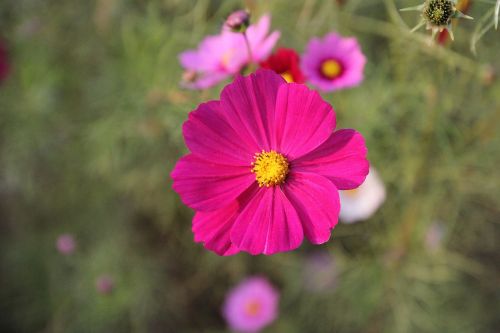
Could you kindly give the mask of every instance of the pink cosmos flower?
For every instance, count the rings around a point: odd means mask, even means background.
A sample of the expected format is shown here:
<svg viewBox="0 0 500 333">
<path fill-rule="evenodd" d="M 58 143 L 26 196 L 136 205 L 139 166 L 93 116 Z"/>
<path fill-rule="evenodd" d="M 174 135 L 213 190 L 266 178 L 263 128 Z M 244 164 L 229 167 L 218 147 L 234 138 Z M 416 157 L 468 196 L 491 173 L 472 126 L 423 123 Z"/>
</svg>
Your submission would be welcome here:
<svg viewBox="0 0 500 333">
<path fill-rule="evenodd" d="M 76 247 L 76 243 L 74 237 L 70 234 L 63 234 L 58 237 L 56 244 L 57 249 L 60 253 L 65 255 L 69 255 L 73 253 Z"/>
<path fill-rule="evenodd" d="M 357 86 L 363 81 L 363 72 L 366 61 L 365 57 L 361 51 L 359 44 L 355 38 L 344 38 L 335 33 L 329 33 L 323 39 L 315 38 L 311 39 L 307 46 L 301 62 L 303 72 L 309 80 L 311 84 L 326 92 Z"/>
<path fill-rule="evenodd" d="M 240 332 L 257 332 L 274 321 L 277 317 L 278 311 L 279 294 L 268 281 L 268 280 L 262 277 L 252 277 L 243 281 L 228 293 L 222 310 L 223 315 L 231 329 Z"/>
<path fill-rule="evenodd" d="M 179 59 L 182 65 L 189 73 L 193 73 L 192 80 L 183 83 L 186 88 L 193 89 L 203 89 L 213 86 L 226 79 L 240 72 L 244 66 L 252 62 L 258 62 L 264 60 L 270 53 L 280 36 L 280 32 L 276 31 L 268 35 L 270 26 L 271 15 L 264 15 L 257 24 L 249 26 L 246 33 L 250 46 L 252 54 L 252 59 L 250 59 L 245 41 L 245 36 L 241 33 L 237 33 L 227 30 L 223 30 L 219 35 L 209 36 L 204 39 L 196 50 L 189 50 L 184 52 L 179 55 Z"/>
<path fill-rule="evenodd" d="M 183 135 L 191 153 L 180 159 L 172 172 L 173 187 L 186 205 L 196 210 L 192 228 L 195 236 L 195 241 L 204 243 L 205 247 L 221 255 L 231 255 L 241 250 L 254 254 L 271 254 L 295 249 L 302 243 L 304 235 L 313 244 L 325 243 L 330 237 L 331 229 L 337 224 L 340 205 L 338 190 L 353 189 L 363 182 L 368 172 L 367 150 L 363 138 L 358 132 L 349 129 L 334 131 L 336 125 L 335 114 L 331 106 L 323 100 L 318 93 L 309 89 L 304 84 L 286 83 L 282 77 L 273 71 L 264 69 L 246 77 L 238 76 L 235 81 L 224 88 L 219 101 L 212 101 L 199 105 L 183 126 Z"/>
</svg>

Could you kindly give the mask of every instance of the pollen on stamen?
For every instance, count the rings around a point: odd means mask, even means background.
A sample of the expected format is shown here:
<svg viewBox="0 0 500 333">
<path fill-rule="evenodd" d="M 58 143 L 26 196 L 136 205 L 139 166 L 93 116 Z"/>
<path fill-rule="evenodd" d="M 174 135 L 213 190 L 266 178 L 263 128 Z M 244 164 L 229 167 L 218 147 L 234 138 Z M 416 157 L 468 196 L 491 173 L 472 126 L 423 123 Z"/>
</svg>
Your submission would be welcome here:
<svg viewBox="0 0 500 333">
<path fill-rule="evenodd" d="M 256 153 L 254 157 L 256 159 L 251 163 L 252 167 L 251 172 L 255 173 L 256 179 L 260 187 L 266 186 L 267 187 L 278 185 L 284 183 L 285 180 L 289 171 L 289 163 L 285 156 L 273 150 L 267 152 L 263 150 L 261 153 Z"/>
</svg>

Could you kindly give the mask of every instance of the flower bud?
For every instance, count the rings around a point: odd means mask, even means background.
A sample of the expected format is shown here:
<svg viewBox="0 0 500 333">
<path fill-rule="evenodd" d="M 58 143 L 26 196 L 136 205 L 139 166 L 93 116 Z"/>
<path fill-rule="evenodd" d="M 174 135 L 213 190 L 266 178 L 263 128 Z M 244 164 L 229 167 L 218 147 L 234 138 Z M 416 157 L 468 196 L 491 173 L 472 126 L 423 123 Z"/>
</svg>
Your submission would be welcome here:
<svg viewBox="0 0 500 333">
<path fill-rule="evenodd" d="M 248 27 L 250 23 L 250 14 L 248 11 L 244 10 L 238 10 L 229 15 L 229 16 L 226 20 L 224 25 L 232 31 L 235 32 L 241 32 L 241 33 L 245 32 Z"/>
<path fill-rule="evenodd" d="M 435 37 L 438 32 L 440 33 L 446 30 L 452 40 L 454 40 L 451 22 L 453 18 L 460 18 L 471 19 L 473 18 L 461 12 L 456 6 L 454 0 L 427 0 L 422 4 L 417 6 L 401 9 L 401 11 L 417 11 L 421 12 L 422 19 L 420 23 L 411 30 L 412 32 L 420 28 L 421 26 L 426 25 L 427 29 L 432 30 L 432 36 Z"/>
</svg>

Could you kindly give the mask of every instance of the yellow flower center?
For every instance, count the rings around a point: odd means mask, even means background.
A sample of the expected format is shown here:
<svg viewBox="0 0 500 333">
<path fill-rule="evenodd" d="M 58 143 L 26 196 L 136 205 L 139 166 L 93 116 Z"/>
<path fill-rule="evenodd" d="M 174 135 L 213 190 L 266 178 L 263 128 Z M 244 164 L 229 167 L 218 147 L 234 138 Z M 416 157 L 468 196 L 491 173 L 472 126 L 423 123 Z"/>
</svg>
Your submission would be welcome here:
<svg viewBox="0 0 500 333">
<path fill-rule="evenodd" d="M 261 303 L 255 300 L 251 300 L 247 302 L 244 307 L 244 311 L 247 315 L 251 316 L 255 316 L 259 314 L 261 310 Z"/>
<path fill-rule="evenodd" d="M 236 51 L 232 48 L 227 50 L 222 55 L 220 64 L 222 68 L 227 69 L 228 65 L 229 67 L 230 62 L 232 59 L 235 52 Z"/>
<path fill-rule="evenodd" d="M 359 189 L 354 189 L 350 190 L 344 190 L 343 193 L 347 195 L 349 197 L 356 197 L 358 195 Z"/>
<path fill-rule="evenodd" d="M 260 187 L 264 186 L 268 187 L 281 184 L 285 181 L 287 175 L 289 170 L 289 164 L 287 159 L 281 154 L 273 150 L 267 152 L 263 151 L 260 153 L 256 153 L 254 162 L 252 163 L 252 167 L 251 171 L 255 173 L 256 179 Z"/>
<path fill-rule="evenodd" d="M 340 75 L 342 71 L 342 66 L 338 61 L 331 59 L 324 61 L 321 65 L 321 72 L 326 78 L 330 79 L 334 79 Z"/>
<path fill-rule="evenodd" d="M 287 83 L 291 83 L 295 81 L 294 80 L 292 75 L 289 71 L 285 71 L 287 72 L 281 73 L 281 75 L 285 80 Z"/>
</svg>

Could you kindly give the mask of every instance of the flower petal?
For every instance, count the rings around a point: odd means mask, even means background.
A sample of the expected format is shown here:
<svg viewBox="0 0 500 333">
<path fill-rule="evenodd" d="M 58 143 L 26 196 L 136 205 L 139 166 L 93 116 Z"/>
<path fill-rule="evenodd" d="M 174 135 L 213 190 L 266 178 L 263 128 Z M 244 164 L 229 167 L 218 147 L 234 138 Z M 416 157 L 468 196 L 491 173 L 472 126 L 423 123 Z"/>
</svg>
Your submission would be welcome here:
<svg viewBox="0 0 500 333">
<path fill-rule="evenodd" d="M 335 184 L 338 189 L 345 190 L 356 188 L 364 181 L 369 171 L 369 163 L 366 157 L 367 151 L 364 139 L 361 134 L 351 129 L 343 129 L 333 133 L 327 141 L 319 147 L 308 154 L 294 161 L 293 167 L 295 171 L 317 173 L 326 177 Z"/>
<path fill-rule="evenodd" d="M 340 206 L 338 190 L 333 183 L 324 177 L 313 173 L 307 173 L 291 172 L 286 180 L 286 184 L 283 188 L 286 196 L 295 209 L 301 221 L 305 236 L 312 244 L 321 244 L 326 242 L 330 238 L 331 230 L 337 224 Z"/>
<path fill-rule="evenodd" d="M 249 252 L 254 255 L 263 253 L 267 255 L 292 250 L 296 248 L 302 243 L 303 237 L 303 230 L 298 215 L 294 208 L 284 194 L 280 187 L 273 187 L 269 188 L 259 188 L 253 193 L 249 193 L 248 201 L 241 204 L 244 208 L 237 218 L 231 231 L 231 240 L 240 250 Z"/>
<path fill-rule="evenodd" d="M 181 82 L 181 84 L 184 88 L 196 90 L 209 88 L 216 85 L 220 82 L 230 77 L 230 74 L 222 72 L 203 72 L 197 77 L 195 81 L 191 82 Z"/>
<path fill-rule="evenodd" d="M 173 178 L 173 188 L 180 196 L 183 203 L 194 209 L 204 211 L 211 211 L 226 206 L 236 199 L 239 195 L 253 183 L 255 183 L 255 176 L 250 172 L 250 167 L 223 165 L 204 160 L 192 154 L 180 158 L 170 176 Z"/>
<path fill-rule="evenodd" d="M 186 144 L 192 153 L 212 162 L 220 164 L 243 166 L 250 166 L 257 148 L 256 148 L 252 142 L 239 135 L 227 122 L 223 114 L 220 102 L 216 101 L 212 101 L 198 105 L 197 109 L 189 114 L 189 118 L 183 125 L 183 132 Z"/>
<path fill-rule="evenodd" d="M 290 161 L 311 151 L 323 143 L 330 135 L 335 127 L 335 114 L 331 106 L 323 100 L 319 94 L 315 91 L 308 89 L 305 85 L 290 83 L 279 87 L 276 104 L 276 116 L 275 131 L 277 147 L 278 151 L 286 155 Z"/>
<path fill-rule="evenodd" d="M 206 212 L 196 212 L 193 221 L 192 230 L 195 236 L 195 241 L 204 243 L 204 246 L 208 249 L 213 251 L 219 255 L 226 256 L 233 255 L 239 252 L 239 249 L 230 242 L 230 230 L 237 215 L 239 205 L 237 201 L 234 201 L 233 203 L 226 207 L 214 211 Z"/>
<path fill-rule="evenodd" d="M 276 103 L 276 97 L 279 87 L 286 84 L 282 77 L 270 70 L 259 70 L 255 73 L 245 77 L 239 76 L 230 84 L 225 87 L 221 94 L 221 104 L 224 109 L 224 115 L 235 132 L 239 133 L 241 137 L 247 138 L 252 144 L 248 143 L 248 146 L 254 149 L 253 154 L 259 152 L 263 149 L 267 151 L 271 149 L 274 137 L 273 133 L 274 115 L 274 111 Z"/>
<path fill-rule="evenodd" d="M 252 56 L 254 61 L 257 62 L 261 61 L 268 57 L 281 35 L 280 31 L 276 31 L 272 33 L 267 37 L 260 42 L 262 43 L 251 50 L 253 51 Z"/>
</svg>

